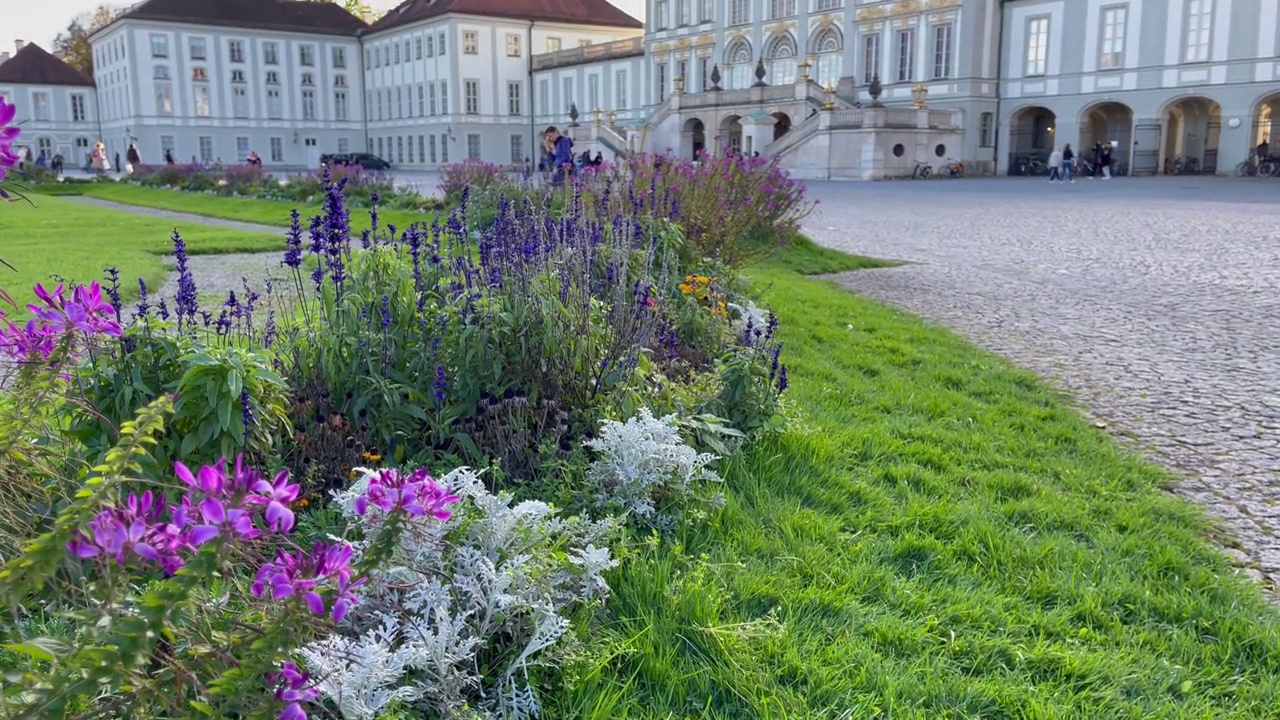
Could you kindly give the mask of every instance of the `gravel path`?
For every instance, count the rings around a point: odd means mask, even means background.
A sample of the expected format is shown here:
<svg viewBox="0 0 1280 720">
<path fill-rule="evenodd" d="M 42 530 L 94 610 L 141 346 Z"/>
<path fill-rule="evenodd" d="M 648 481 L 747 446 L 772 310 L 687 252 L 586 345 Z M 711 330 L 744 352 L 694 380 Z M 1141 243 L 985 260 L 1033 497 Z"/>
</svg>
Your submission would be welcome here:
<svg viewBox="0 0 1280 720">
<path fill-rule="evenodd" d="M 283 234 L 284 228 L 262 224 L 216 218 L 193 214 L 120 203 L 86 196 L 64 196 L 64 199 L 81 204 L 112 210 L 127 212 L 132 214 L 184 223 L 192 223 L 241 231 Z"/>
<path fill-rule="evenodd" d="M 819 243 L 851 252 L 910 261 L 903 267 L 846 274 L 836 279 L 848 289 L 903 308 L 950 327 L 975 342 L 1045 376 L 1075 394 L 1085 409 L 1183 475 L 1177 491 L 1204 506 L 1230 535 L 1231 553 L 1250 573 L 1276 587 L 1280 582 L 1280 354 L 1280 216 L 1275 183 L 1250 179 L 1120 178 L 1051 186 L 1043 180 L 1005 179 L 859 185 L 812 184 L 812 192 L 822 203 L 805 228 Z"/>
</svg>

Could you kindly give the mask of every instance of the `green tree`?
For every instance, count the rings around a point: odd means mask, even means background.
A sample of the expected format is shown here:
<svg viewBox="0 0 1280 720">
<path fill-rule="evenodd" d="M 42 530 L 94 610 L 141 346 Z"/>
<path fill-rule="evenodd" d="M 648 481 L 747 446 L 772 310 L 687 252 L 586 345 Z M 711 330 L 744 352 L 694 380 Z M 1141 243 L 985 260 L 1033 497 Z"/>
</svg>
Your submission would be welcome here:
<svg viewBox="0 0 1280 720">
<path fill-rule="evenodd" d="M 112 22 L 122 11 L 106 4 L 101 4 L 91 12 L 83 13 L 72 20 L 65 32 L 61 33 L 55 38 L 53 46 L 54 54 L 71 66 L 92 77 L 93 73 L 93 54 L 89 39 L 91 35 Z"/>
</svg>

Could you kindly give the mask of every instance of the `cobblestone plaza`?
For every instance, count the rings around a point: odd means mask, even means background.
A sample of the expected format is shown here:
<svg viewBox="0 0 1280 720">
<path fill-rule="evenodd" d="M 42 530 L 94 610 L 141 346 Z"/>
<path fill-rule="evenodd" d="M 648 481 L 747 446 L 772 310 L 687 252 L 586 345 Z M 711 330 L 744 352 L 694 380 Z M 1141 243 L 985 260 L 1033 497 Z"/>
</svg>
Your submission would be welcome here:
<svg viewBox="0 0 1280 720">
<path fill-rule="evenodd" d="M 804 228 L 820 243 L 854 253 L 907 261 L 901 268 L 855 272 L 838 278 L 843 287 L 925 316 L 1043 376 L 1075 395 L 1082 407 L 1111 433 L 1130 439 L 1181 475 L 1177 492 L 1207 508 L 1239 546 L 1232 554 L 1256 576 L 1260 570 L 1273 584 L 1280 580 L 1280 388 L 1280 336 L 1275 329 L 1280 308 L 1280 181 L 1187 177 L 1090 179 L 1062 185 L 1027 179 L 877 183 L 857 186 L 812 182 L 811 192 L 821 203 Z"/>
</svg>

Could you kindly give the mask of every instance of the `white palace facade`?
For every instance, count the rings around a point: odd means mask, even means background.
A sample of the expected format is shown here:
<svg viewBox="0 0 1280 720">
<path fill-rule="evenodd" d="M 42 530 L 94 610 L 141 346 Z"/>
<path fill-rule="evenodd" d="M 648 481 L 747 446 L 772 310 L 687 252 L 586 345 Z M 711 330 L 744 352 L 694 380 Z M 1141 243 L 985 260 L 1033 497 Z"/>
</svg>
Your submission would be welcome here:
<svg viewBox="0 0 1280 720">
<path fill-rule="evenodd" d="M 160 162 L 167 150 L 180 161 L 230 162 L 256 150 L 270 168 L 316 168 L 321 153 L 367 150 L 402 168 L 426 170 L 471 157 L 506 165 L 534 155 L 542 128 L 567 125 L 579 148 L 615 156 L 638 150 L 669 150 L 688 157 L 726 145 L 771 157 L 806 178 L 870 179 L 909 174 L 917 162 L 964 161 L 973 172 L 1006 174 L 1068 142 L 1079 148 L 1107 141 L 1136 175 L 1188 167 L 1225 174 L 1271 136 L 1280 104 L 1280 0 L 651 0 L 625 10 L 604 0 L 408 0 L 371 25 L 333 4 L 287 0 L 144 0 L 93 36 L 94 78 L 85 78 L 37 48 L 0 62 L 0 93 L 17 101 L 27 143 L 74 157 L 88 143 L 101 139 L 113 154 L 136 142 L 146 162 Z"/>
</svg>

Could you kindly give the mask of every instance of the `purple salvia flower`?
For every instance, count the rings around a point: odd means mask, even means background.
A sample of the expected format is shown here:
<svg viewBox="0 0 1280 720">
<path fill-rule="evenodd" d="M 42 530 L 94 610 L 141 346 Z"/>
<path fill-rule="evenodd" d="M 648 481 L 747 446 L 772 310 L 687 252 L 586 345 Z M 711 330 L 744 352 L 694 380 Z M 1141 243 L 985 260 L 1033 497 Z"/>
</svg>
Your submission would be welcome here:
<svg viewBox="0 0 1280 720">
<path fill-rule="evenodd" d="M 290 228 L 286 235 L 286 248 L 283 262 L 285 266 L 295 269 L 299 268 L 302 262 L 302 230 L 300 222 L 300 215 L 297 209 L 292 209 L 291 214 L 291 221 Z"/>
<path fill-rule="evenodd" d="M 197 288 L 189 266 L 189 259 L 185 242 L 176 229 L 171 238 L 173 246 L 173 256 L 175 260 L 175 270 L 178 275 L 177 282 L 178 286 L 174 308 L 179 326 L 185 321 L 190 325 L 194 325 L 196 315 L 198 311 L 198 299 Z"/>
<path fill-rule="evenodd" d="M 250 395 L 247 389 L 242 389 L 240 400 L 242 407 L 243 441 L 247 444 L 251 433 L 252 428 L 256 422 L 256 418 L 252 408 Z"/>
</svg>

